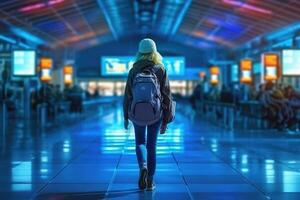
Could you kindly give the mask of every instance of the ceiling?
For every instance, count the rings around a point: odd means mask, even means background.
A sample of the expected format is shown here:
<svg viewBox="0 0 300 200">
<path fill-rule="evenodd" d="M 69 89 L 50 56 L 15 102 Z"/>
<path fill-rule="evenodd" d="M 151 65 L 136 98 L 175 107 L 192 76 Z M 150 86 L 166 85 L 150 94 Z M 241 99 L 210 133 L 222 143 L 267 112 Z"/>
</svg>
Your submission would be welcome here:
<svg viewBox="0 0 300 200">
<path fill-rule="evenodd" d="M 213 0 L 203 1 L 193 1 L 186 15 L 180 28 L 179 32 L 195 37 L 216 42 L 216 43 L 231 47 L 242 45 L 254 38 L 266 33 L 270 33 L 271 32 L 295 23 L 300 23 L 300 1 L 296 0 L 217 0 Z"/>
<path fill-rule="evenodd" d="M 0 21 L 2 25 L 0 29 L 1 33 L 13 33 L 26 40 L 52 47 L 71 46 L 82 48 L 100 44 L 107 41 L 112 41 L 132 35 L 147 36 L 158 36 L 174 41 L 200 48 L 213 47 L 228 47 L 233 48 L 244 44 L 254 38 L 290 25 L 300 23 L 300 0 L 294 0 L 174 0 L 0 0 Z"/>
<path fill-rule="evenodd" d="M 16 27 L 25 30 L 41 39 L 46 43 L 54 46 L 67 45 L 97 37 L 100 37 L 101 35 L 110 34 L 109 28 L 101 10 L 96 0 L 0 0 L 0 19 L 12 27 Z M 17 30 L 16 33 L 21 32 Z M 9 29 L 14 30 L 14 28 Z"/>
</svg>

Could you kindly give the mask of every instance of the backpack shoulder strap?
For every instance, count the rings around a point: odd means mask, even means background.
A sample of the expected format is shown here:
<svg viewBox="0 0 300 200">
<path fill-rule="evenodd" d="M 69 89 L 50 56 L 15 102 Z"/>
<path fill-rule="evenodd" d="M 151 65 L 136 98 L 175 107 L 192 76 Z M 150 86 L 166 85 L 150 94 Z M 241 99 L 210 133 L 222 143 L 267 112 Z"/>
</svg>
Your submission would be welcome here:
<svg viewBox="0 0 300 200">
<path fill-rule="evenodd" d="M 158 74 L 156 73 L 160 70 L 159 69 L 158 65 L 149 65 L 151 66 L 146 66 L 146 67 L 142 69 L 142 72 L 146 71 L 144 72 L 150 72 L 156 74 Z"/>
</svg>

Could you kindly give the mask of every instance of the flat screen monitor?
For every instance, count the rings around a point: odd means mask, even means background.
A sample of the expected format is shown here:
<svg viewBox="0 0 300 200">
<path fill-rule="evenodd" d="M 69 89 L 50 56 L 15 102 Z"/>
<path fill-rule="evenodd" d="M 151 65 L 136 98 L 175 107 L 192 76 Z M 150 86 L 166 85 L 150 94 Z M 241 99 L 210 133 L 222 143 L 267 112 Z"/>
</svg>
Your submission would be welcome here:
<svg viewBox="0 0 300 200">
<path fill-rule="evenodd" d="M 70 74 L 65 74 L 65 81 L 69 82 L 72 81 L 72 75 Z"/>
<path fill-rule="evenodd" d="M 277 77 L 277 68 L 275 67 L 266 67 L 266 75 L 268 76 Z"/>
<path fill-rule="evenodd" d="M 283 50 L 282 55 L 282 73 L 283 75 L 292 76 L 300 76 L 300 50 L 290 49 L 288 50 Z"/>
<path fill-rule="evenodd" d="M 35 76 L 36 74 L 36 52 L 33 50 L 14 50 L 13 53 L 13 59 L 12 72 L 13 76 Z"/>
<path fill-rule="evenodd" d="M 131 56 L 107 56 L 101 58 L 101 75 L 104 76 L 127 76 L 130 69 L 132 68 L 135 61 L 135 57 Z M 167 71 L 169 76 L 183 76 L 185 73 L 185 58 L 183 57 L 164 57 L 163 59 L 163 63 Z"/>
<path fill-rule="evenodd" d="M 101 62 L 101 72 L 102 76 L 126 76 L 131 68 L 132 68 L 134 62 L 132 57 L 126 56 L 119 56 L 113 57 L 109 56 L 111 57 L 102 57 Z"/>
<path fill-rule="evenodd" d="M 211 81 L 213 82 L 217 82 L 218 80 L 218 75 L 213 74 L 212 76 L 211 74 Z"/>
<path fill-rule="evenodd" d="M 169 76 L 183 76 L 185 73 L 185 58 L 183 57 L 164 57 L 163 59 L 163 63 L 166 69 Z"/>
<path fill-rule="evenodd" d="M 247 79 L 251 79 L 251 71 L 245 70 L 247 71 L 242 71 L 242 78 Z"/>
<path fill-rule="evenodd" d="M 49 69 L 43 69 L 42 72 L 42 77 L 51 77 L 51 70 Z"/>
</svg>

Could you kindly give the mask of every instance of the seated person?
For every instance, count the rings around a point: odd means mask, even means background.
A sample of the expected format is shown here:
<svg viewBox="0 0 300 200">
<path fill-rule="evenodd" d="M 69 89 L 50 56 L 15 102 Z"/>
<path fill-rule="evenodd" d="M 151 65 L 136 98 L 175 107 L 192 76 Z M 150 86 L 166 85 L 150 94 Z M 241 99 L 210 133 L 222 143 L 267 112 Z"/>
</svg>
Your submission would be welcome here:
<svg viewBox="0 0 300 200">
<path fill-rule="evenodd" d="M 294 125 L 295 121 L 295 112 L 294 112 L 289 100 L 285 98 L 284 94 L 282 90 L 277 88 L 272 92 L 270 102 L 271 106 L 272 106 L 276 109 L 277 113 L 277 119 L 279 127 L 277 128 L 281 129 L 285 129 L 290 128 Z"/>
<path fill-rule="evenodd" d="M 300 109 L 300 94 L 294 90 L 295 89 L 291 86 L 287 86 L 284 91 L 286 93 L 284 94 L 286 99 L 289 100 L 289 104 L 294 108 L 292 109 Z"/>
<path fill-rule="evenodd" d="M 259 89 L 261 89 L 259 99 L 267 111 L 266 116 L 272 127 L 275 127 L 279 129 L 283 129 L 286 128 L 289 121 L 292 117 L 291 109 L 289 106 L 287 101 L 282 93 L 280 89 L 275 89 L 274 84 L 270 82 L 265 85 L 266 86 Z"/>
</svg>

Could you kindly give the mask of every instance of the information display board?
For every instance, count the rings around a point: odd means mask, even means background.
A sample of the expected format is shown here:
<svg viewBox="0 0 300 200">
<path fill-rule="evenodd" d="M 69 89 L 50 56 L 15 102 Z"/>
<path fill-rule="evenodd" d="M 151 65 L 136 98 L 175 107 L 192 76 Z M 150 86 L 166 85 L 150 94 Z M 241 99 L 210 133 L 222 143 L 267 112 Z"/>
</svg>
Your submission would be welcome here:
<svg viewBox="0 0 300 200">
<path fill-rule="evenodd" d="M 111 57 L 102 57 L 101 60 L 101 75 L 104 76 L 126 76 L 131 68 L 132 68 L 134 63 L 133 58 L 134 57 L 124 56 L 119 56 L 113 57 L 109 56 Z"/>
<path fill-rule="evenodd" d="M 274 81 L 278 80 L 280 74 L 279 71 L 280 66 L 279 61 L 279 55 L 275 53 L 265 53 L 263 56 L 264 74 L 264 79 L 267 81 Z"/>
<path fill-rule="evenodd" d="M 73 82 L 73 66 L 69 65 L 66 65 L 64 68 L 63 73 L 64 71 L 64 84 L 69 85 L 71 85 Z"/>
<path fill-rule="evenodd" d="M 213 66 L 211 67 L 210 68 L 210 82 L 212 85 L 216 85 L 219 84 L 219 78 L 220 70 L 218 66 Z"/>
<path fill-rule="evenodd" d="M 104 76 L 127 76 L 128 72 L 132 68 L 135 61 L 135 58 L 130 56 L 108 56 L 106 57 L 102 57 L 101 60 L 101 75 Z M 164 57 L 163 59 L 163 63 L 167 71 L 169 76 L 183 76 L 185 73 L 185 58 L 183 57 Z"/>
<path fill-rule="evenodd" d="M 163 59 L 163 63 L 167 71 L 169 76 L 183 76 L 185 73 L 185 58 L 183 57 L 164 57 Z"/>
<path fill-rule="evenodd" d="M 245 83 L 248 84 L 252 82 L 252 72 L 253 64 L 251 59 L 243 59 L 242 61 L 241 59 L 240 65 L 240 69 L 241 75 L 240 79 L 241 83 Z"/>
<path fill-rule="evenodd" d="M 50 81 L 52 80 L 52 76 L 51 72 L 52 72 L 51 68 L 53 67 L 53 60 L 50 58 L 45 58 L 45 57 L 40 59 L 40 67 L 39 65 L 41 72 L 40 80 L 45 83 Z"/>
<path fill-rule="evenodd" d="M 299 50 L 293 49 L 289 49 L 287 50 L 283 50 L 282 55 L 282 73 L 283 75 L 292 76 L 300 76 L 300 48 Z"/>
<path fill-rule="evenodd" d="M 36 74 L 36 52 L 33 50 L 14 50 L 13 53 L 13 57 L 12 72 L 13 76 L 35 76 Z"/>
</svg>

